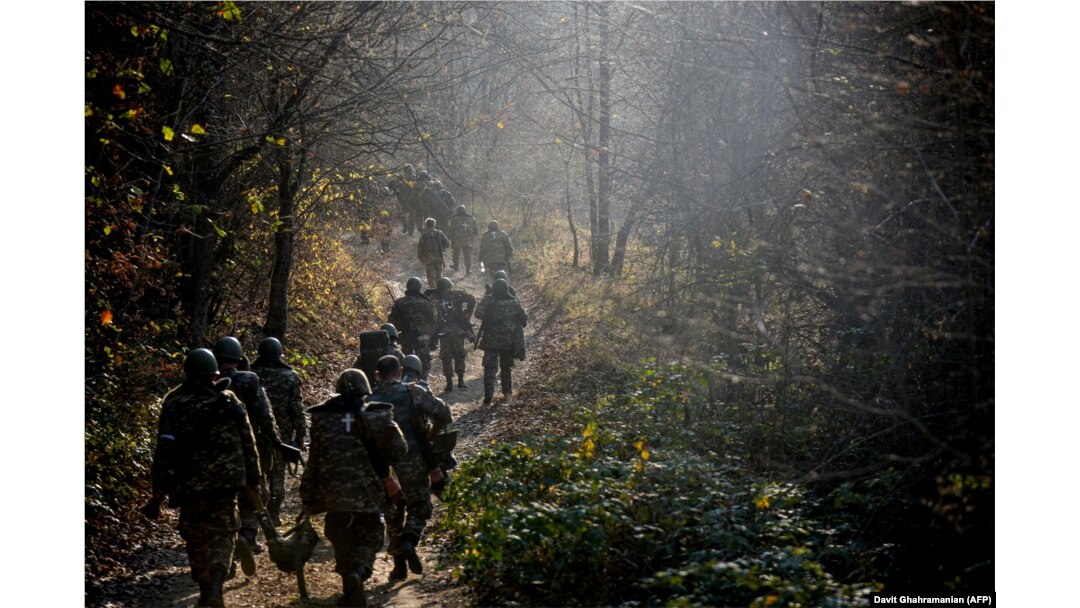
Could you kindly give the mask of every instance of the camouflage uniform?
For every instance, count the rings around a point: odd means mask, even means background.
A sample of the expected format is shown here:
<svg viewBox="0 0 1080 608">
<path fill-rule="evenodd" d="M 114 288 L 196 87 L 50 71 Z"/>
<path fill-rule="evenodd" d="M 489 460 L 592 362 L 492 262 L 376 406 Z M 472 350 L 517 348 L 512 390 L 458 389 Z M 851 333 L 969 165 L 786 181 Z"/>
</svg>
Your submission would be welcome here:
<svg viewBox="0 0 1080 608">
<path fill-rule="evenodd" d="M 492 275 L 499 270 L 505 270 L 509 273 L 509 262 L 513 255 L 513 247 L 509 235 L 495 227 L 494 231 L 490 229 L 482 235 L 479 251 L 479 259 L 488 273 Z"/>
<path fill-rule="evenodd" d="M 439 347 L 443 373 L 447 383 L 447 391 L 452 388 L 453 375 L 455 372 L 459 380 L 459 388 L 465 388 L 464 379 L 466 359 L 465 342 L 471 333 L 470 320 L 477 303 L 476 298 L 467 292 L 453 289 L 436 289 L 426 293 L 435 302 L 440 311 L 436 333 L 441 336 Z"/>
<path fill-rule="evenodd" d="M 302 400 L 301 381 L 295 371 L 287 364 L 280 360 L 264 360 L 260 358 L 256 360 L 251 369 L 258 376 L 270 401 L 281 438 L 302 450 L 307 429 Z M 275 520 L 279 519 L 280 508 L 284 500 L 285 488 L 286 463 L 283 459 L 275 456 L 269 476 L 271 499 L 268 509 Z"/>
<path fill-rule="evenodd" d="M 482 319 L 478 348 L 485 351 L 483 359 L 485 403 L 490 403 L 494 393 L 496 370 L 500 375 L 502 393 L 506 395 L 512 394 L 512 370 L 515 354 L 519 352 L 520 358 L 524 358 L 524 342 L 523 329 L 527 322 L 528 316 L 516 298 L 505 291 L 494 288 L 491 296 L 485 296 L 476 311 L 476 317 Z M 500 279 L 495 286 L 506 283 Z"/>
<path fill-rule="evenodd" d="M 455 214 L 450 217 L 449 224 L 449 235 L 451 240 L 453 252 L 451 269 L 458 270 L 459 266 L 459 255 L 463 254 L 466 274 L 471 273 L 471 252 L 475 239 L 478 234 L 478 228 L 475 218 L 465 210 L 459 208 Z"/>
<path fill-rule="evenodd" d="M 271 404 L 261 384 L 259 377 L 253 372 L 230 369 L 221 371 L 221 377 L 230 379 L 232 390 L 244 405 L 254 432 L 261 470 L 272 471 L 274 466 L 275 449 L 278 444 L 282 443 Z M 257 510 L 253 497 L 245 494 L 240 497 L 239 503 L 241 522 L 241 529 L 250 531 L 252 541 L 258 528 Z"/>
<path fill-rule="evenodd" d="M 444 264 L 443 252 L 451 245 L 450 239 L 441 231 L 436 228 L 425 228 L 419 238 L 417 245 L 418 258 L 425 266 L 426 273 L 429 286 L 434 287 L 437 281 L 441 277 Z"/>
<path fill-rule="evenodd" d="M 154 494 L 167 493 L 171 504 L 180 506 L 179 533 L 186 542 L 192 578 L 202 586 L 210 583 L 212 570 L 217 569 L 222 575 L 231 567 L 235 536 L 238 529 L 237 494 L 247 487 L 257 486 L 261 477 L 253 432 L 243 405 L 228 388 L 228 380 L 212 384 L 189 381 L 168 393 L 163 402 L 158 428 L 158 441 L 152 468 Z"/>
<path fill-rule="evenodd" d="M 430 340 L 435 331 L 437 319 L 437 313 L 430 299 L 418 291 L 406 291 L 405 296 L 396 300 L 391 310 L 388 321 L 398 328 L 400 335 L 404 335 L 403 345 L 405 354 L 416 354 L 421 360 L 424 370 L 425 379 L 431 364 L 431 353 Z"/>
<path fill-rule="evenodd" d="M 392 468 L 402 488 L 404 500 L 392 505 L 388 510 L 386 519 L 389 542 L 388 553 L 396 557 L 404 553 L 403 543 L 407 542 L 415 548 L 432 513 L 429 472 L 439 465 L 435 462 L 426 462 L 423 452 L 427 447 L 426 426 L 429 420 L 437 427 L 445 427 L 453 421 L 449 406 L 430 392 L 414 383 L 408 385 L 396 380 L 384 383 L 371 395 L 370 400 L 391 403 L 395 420 L 402 431 L 408 445 L 408 454 Z"/>
<path fill-rule="evenodd" d="M 361 397 L 352 395 L 338 395 L 308 410 L 311 414 L 311 442 L 308 461 L 300 484 L 300 497 L 305 510 L 311 514 L 326 512 L 325 533 L 333 546 L 336 564 L 335 571 L 344 576 L 354 572 L 359 573 L 362 582 L 372 574 L 376 554 L 385 539 L 382 513 L 386 506 L 386 496 L 382 479 L 390 475 L 388 464 L 399 461 L 407 452 L 407 444 L 393 417 L 391 407 L 384 403 L 369 403 L 366 408 Z"/>
</svg>

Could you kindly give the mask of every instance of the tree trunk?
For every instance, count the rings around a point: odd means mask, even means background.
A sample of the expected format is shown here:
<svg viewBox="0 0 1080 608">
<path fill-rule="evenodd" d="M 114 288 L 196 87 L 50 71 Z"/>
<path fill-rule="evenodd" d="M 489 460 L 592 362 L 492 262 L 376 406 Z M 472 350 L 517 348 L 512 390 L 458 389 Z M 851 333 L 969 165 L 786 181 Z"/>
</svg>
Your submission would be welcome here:
<svg viewBox="0 0 1080 608">
<path fill-rule="evenodd" d="M 269 337 L 274 337 L 284 340 L 288 323 L 288 288 L 293 258 L 295 227 L 294 216 L 295 196 L 298 189 L 297 181 L 293 179 L 293 173 L 287 148 L 282 148 L 278 153 L 279 179 L 279 219 L 280 223 L 274 236 L 275 251 L 272 268 L 268 314 L 264 327 L 264 333 Z"/>
<path fill-rule="evenodd" d="M 600 46 L 598 71 L 599 99 L 598 155 L 597 184 L 597 215 L 595 240 L 596 248 L 593 264 L 594 275 L 599 275 L 607 271 L 609 264 L 610 232 L 610 193 L 611 189 L 610 144 L 611 102 L 610 94 L 611 76 L 608 52 L 609 40 L 609 29 L 607 21 L 608 5 L 600 2 L 597 6 L 599 21 L 599 30 Z"/>
</svg>

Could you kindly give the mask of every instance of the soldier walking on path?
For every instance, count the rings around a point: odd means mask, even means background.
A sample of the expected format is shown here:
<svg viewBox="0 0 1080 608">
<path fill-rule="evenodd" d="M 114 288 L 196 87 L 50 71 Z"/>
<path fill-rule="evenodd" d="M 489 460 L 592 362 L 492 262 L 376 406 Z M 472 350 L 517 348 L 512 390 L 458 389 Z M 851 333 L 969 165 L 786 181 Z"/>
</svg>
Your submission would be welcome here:
<svg viewBox="0 0 1080 608">
<path fill-rule="evenodd" d="M 430 437 L 452 422 L 450 407 L 429 391 L 415 384 L 405 384 L 401 382 L 402 367 L 395 357 L 382 357 L 377 367 L 381 383 L 370 399 L 392 404 L 394 416 L 409 446 L 407 456 L 392 468 L 404 494 L 403 500 L 392 504 L 387 514 L 388 552 L 394 559 L 394 567 L 389 580 L 400 580 L 407 577 L 409 571 L 421 575 L 423 568 L 416 551 L 428 519 L 432 516 L 431 484 L 443 480 L 443 474 L 430 443 Z"/>
<path fill-rule="evenodd" d="M 261 470 L 265 471 L 272 470 L 276 447 L 282 444 L 271 405 L 256 373 L 237 369 L 245 357 L 240 341 L 234 337 L 227 336 L 219 339 L 214 346 L 213 353 L 217 360 L 221 377 L 231 379 L 231 389 L 244 405 L 254 431 Z M 245 494 L 240 497 L 239 505 L 241 521 L 237 553 L 245 574 L 252 575 L 255 569 L 254 554 L 263 551 L 256 539 L 258 528 L 257 510 L 253 496 Z"/>
<path fill-rule="evenodd" d="M 263 340 L 258 346 L 258 357 L 252 366 L 252 372 L 258 376 L 271 403 L 274 416 L 281 438 L 303 452 L 307 427 L 302 400 L 302 391 L 300 377 L 283 359 L 283 347 L 277 338 L 270 337 Z M 284 501 L 286 466 L 285 459 L 275 456 L 269 476 L 269 482 L 271 499 L 267 509 L 275 526 L 280 526 L 280 509 Z"/>
<path fill-rule="evenodd" d="M 336 385 L 337 395 L 309 410 L 312 418 L 310 456 L 301 481 L 300 492 L 303 512 L 310 515 L 326 512 L 324 531 L 334 550 L 335 570 L 342 578 L 343 594 L 338 606 L 367 606 L 363 585 L 372 575 L 377 551 L 382 547 L 385 529 L 382 518 L 389 494 L 400 495 L 400 488 L 390 474 L 389 465 L 405 457 L 408 447 L 388 403 L 363 402 L 371 392 L 367 378 L 361 370 L 347 369 L 339 378 Z"/>
<path fill-rule="evenodd" d="M 431 365 L 431 337 L 434 333 L 437 321 L 437 312 L 431 300 L 421 292 L 423 286 L 420 278 L 412 277 L 406 282 L 406 294 L 394 302 L 388 321 L 398 329 L 400 336 L 404 335 L 403 350 L 405 354 L 416 354 L 420 359 L 424 368 L 423 378 L 426 378 Z"/>
<path fill-rule="evenodd" d="M 453 289 L 453 282 L 448 277 L 441 277 L 437 283 L 437 289 L 428 291 L 426 295 L 436 304 L 439 316 L 436 333 L 440 340 L 439 347 L 443 373 L 446 380 L 445 392 L 453 391 L 453 374 L 457 375 L 459 389 L 467 388 L 464 382 L 466 360 L 465 339 L 475 340 L 470 321 L 477 302 L 475 297 L 465 291 Z"/>
<path fill-rule="evenodd" d="M 152 519 L 159 517 L 161 505 L 167 495 L 170 506 L 180 508 L 179 531 L 186 544 L 192 578 L 199 584 L 200 593 L 197 606 L 224 606 L 223 585 L 230 568 L 238 526 L 237 494 L 257 492 L 261 476 L 253 432 L 243 405 L 229 389 L 230 381 L 226 379 L 215 381 L 218 375 L 218 362 L 208 349 L 195 349 L 189 353 L 184 364 L 185 382 L 165 395 L 159 420 L 157 444 L 152 466 L 153 496 L 142 512 Z"/>
<path fill-rule="evenodd" d="M 497 221 L 493 220 L 488 223 L 488 229 L 481 237 L 479 256 L 480 261 L 484 266 L 490 276 L 499 270 L 509 270 L 509 264 L 513 254 L 513 247 L 509 237 L 506 233 L 500 230 Z"/>
<path fill-rule="evenodd" d="M 433 287 L 441 276 L 444 265 L 444 251 L 451 246 L 451 241 L 443 232 L 436 227 L 436 220 L 432 218 L 426 218 L 424 229 L 419 238 L 417 245 L 418 259 L 425 267 L 429 287 Z"/>
<path fill-rule="evenodd" d="M 484 375 L 484 404 L 489 405 L 493 400 L 496 372 L 500 375 L 502 394 L 508 398 L 512 393 L 512 368 L 515 359 L 524 360 L 525 354 L 524 334 L 523 329 L 527 322 L 528 316 L 516 298 L 510 294 L 507 282 L 501 278 L 493 283 L 491 296 L 485 296 L 477 307 L 475 315 L 482 320 L 477 347 L 484 351 L 483 361 Z"/>
<path fill-rule="evenodd" d="M 467 277 L 471 272 L 472 250 L 478 231 L 477 223 L 474 217 L 468 213 L 464 205 L 459 205 L 449 221 L 449 234 L 452 246 L 452 264 L 451 269 L 455 271 L 459 270 L 459 254 L 463 259 Z"/>
</svg>

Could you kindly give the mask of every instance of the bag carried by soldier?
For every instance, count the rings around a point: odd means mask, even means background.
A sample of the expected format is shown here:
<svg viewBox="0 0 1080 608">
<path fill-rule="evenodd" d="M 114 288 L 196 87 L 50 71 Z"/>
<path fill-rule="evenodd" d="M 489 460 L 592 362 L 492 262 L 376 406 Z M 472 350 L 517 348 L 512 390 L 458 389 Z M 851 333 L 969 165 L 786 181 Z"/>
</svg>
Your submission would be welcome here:
<svg viewBox="0 0 1080 608">
<path fill-rule="evenodd" d="M 515 328 L 513 340 L 513 351 L 512 355 L 515 360 L 524 361 L 526 353 L 524 331 L 521 326 L 516 326 Z"/>
<path fill-rule="evenodd" d="M 376 365 L 378 361 L 385 354 L 385 348 L 390 342 L 389 333 L 384 330 L 373 330 L 360 333 L 360 344 L 361 348 L 360 359 L 361 364 L 360 368 L 370 380 L 375 378 Z"/>
<path fill-rule="evenodd" d="M 419 245 L 419 254 L 420 260 L 426 264 L 442 261 L 443 255 L 443 249 L 439 233 L 434 230 L 428 230 L 421 234 Z"/>
</svg>

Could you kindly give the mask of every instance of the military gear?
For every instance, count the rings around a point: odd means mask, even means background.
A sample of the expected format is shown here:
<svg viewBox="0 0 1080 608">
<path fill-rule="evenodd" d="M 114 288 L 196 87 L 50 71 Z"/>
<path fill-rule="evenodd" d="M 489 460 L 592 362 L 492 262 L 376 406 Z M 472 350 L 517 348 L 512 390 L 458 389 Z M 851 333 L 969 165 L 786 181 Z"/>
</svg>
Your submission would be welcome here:
<svg viewBox="0 0 1080 608">
<path fill-rule="evenodd" d="M 248 528 L 242 528 L 237 535 L 236 554 L 240 562 L 242 570 L 246 576 L 253 576 L 256 572 L 256 563 L 254 555 L 257 547 L 256 530 Z"/>
<path fill-rule="evenodd" d="M 425 170 L 421 170 L 418 174 L 418 178 L 420 181 L 424 181 L 426 182 L 431 180 L 429 173 Z"/>
<path fill-rule="evenodd" d="M 390 323 L 385 323 L 379 328 L 388 334 L 389 338 L 393 340 L 397 340 L 398 336 L 398 331 L 394 325 Z"/>
<path fill-rule="evenodd" d="M 388 332 L 381 330 L 365 331 L 360 334 L 360 344 L 361 350 L 354 367 L 363 371 L 369 383 L 376 381 L 375 367 L 379 359 L 386 354 L 386 350 L 390 343 L 390 338 Z M 371 394 L 369 389 L 365 394 Z"/>
<path fill-rule="evenodd" d="M 306 436 L 307 426 L 302 398 L 302 386 L 298 374 L 279 357 L 266 359 L 261 354 L 252 366 L 252 370 L 258 377 L 271 404 L 275 422 L 281 439 L 297 447 L 302 447 Z M 282 452 L 278 451 L 269 470 L 262 473 L 269 475 L 270 500 L 268 510 L 272 518 L 279 523 L 281 507 L 285 498 L 285 479 L 288 459 L 293 457 Z M 299 460 L 297 453 L 295 460 Z"/>
<path fill-rule="evenodd" d="M 280 359 L 283 354 L 283 348 L 279 340 L 273 337 L 268 337 L 261 341 L 258 347 L 258 354 L 260 359 L 272 361 Z"/>
<path fill-rule="evenodd" d="M 492 295 L 497 298 L 501 296 L 507 296 L 509 293 L 508 287 L 508 283 L 503 279 L 497 279 L 492 285 Z"/>
<path fill-rule="evenodd" d="M 497 223 L 491 222 L 496 225 L 492 228 L 489 224 L 489 230 L 481 236 L 479 252 L 479 258 L 489 273 L 508 268 L 509 262 L 513 255 L 513 247 L 508 235 L 504 232 L 498 230 Z"/>
<path fill-rule="evenodd" d="M 490 220 L 488 226 L 488 230 L 491 231 L 495 231 L 499 230 L 499 226 L 497 221 L 495 220 Z"/>
<path fill-rule="evenodd" d="M 454 285 L 451 279 L 447 277 L 440 277 L 436 283 L 437 289 L 451 289 Z"/>
<path fill-rule="evenodd" d="M 406 281 L 406 290 L 419 292 L 423 287 L 421 280 L 417 277 L 412 277 Z M 395 327 L 399 326 L 395 323 Z"/>
<path fill-rule="evenodd" d="M 496 279 L 502 279 L 502 280 L 507 282 L 508 284 L 508 278 L 507 274 L 505 270 L 498 270 L 495 274 Z"/>
<path fill-rule="evenodd" d="M 212 375 L 218 371 L 218 364 L 214 355 L 210 350 L 203 348 L 198 348 L 189 352 L 184 363 L 184 371 L 186 376 L 189 380 L 193 380 Z"/>
<path fill-rule="evenodd" d="M 419 375 L 423 373 L 422 363 L 417 355 L 409 355 L 404 358 L 403 367 L 406 369 L 410 369 Z"/>
<path fill-rule="evenodd" d="M 407 533 L 402 535 L 402 546 L 409 570 L 415 574 L 423 574 L 422 564 L 415 549 L 419 542 L 419 535 L 412 533 Z"/>
<path fill-rule="evenodd" d="M 240 361 L 245 358 L 243 348 L 239 341 L 234 337 L 226 336 L 219 339 L 215 344 L 213 348 L 213 353 L 219 362 L 231 360 Z"/>
<path fill-rule="evenodd" d="M 463 214 L 467 213 L 467 209 L 464 205 L 460 205 L 456 208 L 455 213 L 459 214 Z"/>
<path fill-rule="evenodd" d="M 417 173 L 413 165 L 407 163 L 404 168 L 404 176 L 408 179 L 413 180 L 417 179 Z"/>
<path fill-rule="evenodd" d="M 454 215 L 450 216 L 448 223 L 450 237 L 453 249 L 452 268 L 457 271 L 459 258 L 463 254 L 465 266 L 467 274 L 471 273 L 472 249 L 475 239 L 478 234 L 478 228 L 475 218 L 467 212 L 465 207 L 460 205 Z"/>
<path fill-rule="evenodd" d="M 425 221 L 425 228 L 430 229 L 435 228 L 436 226 L 436 220 L 432 218 L 427 218 Z"/>
<path fill-rule="evenodd" d="M 512 367 L 515 359 L 523 360 L 525 355 L 524 333 L 523 329 L 527 322 L 528 316 L 516 298 L 509 294 L 506 282 L 500 279 L 492 285 L 492 296 L 486 296 L 475 314 L 483 320 L 477 347 L 485 351 L 483 359 L 485 404 L 490 403 L 494 390 L 496 372 L 500 375 L 503 395 L 509 396 L 512 392 Z"/>
<path fill-rule="evenodd" d="M 408 575 L 407 563 L 406 556 L 403 554 L 394 556 L 394 567 L 388 576 L 388 580 L 393 581 L 406 579 Z"/>
<path fill-rule="evenodd" d="M 371 394 L 370 386 L 367 377 L 361 370 L 353 369 L 347 369 L 338 378 L 335 389 L 337 393 L 342 394 L 365 396 Z"/>
<path fill-rule="evenodd" d="M 410 290 L 403 297 L 396 300 L 389 316 L 389 321 L 399 328 L 403 343 L 403 349 L 406 354 L 416 354 L 424 365 L 424 378 L 431 363 L 431 335 L 435 332 L 437 320 L 437 313 L 433 304 L 429 298 L 417 290 Z M 415 281 L 419 285 L 419 278 Z"/>
</svg>

